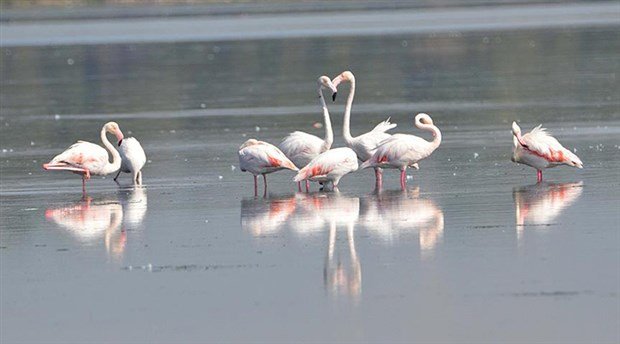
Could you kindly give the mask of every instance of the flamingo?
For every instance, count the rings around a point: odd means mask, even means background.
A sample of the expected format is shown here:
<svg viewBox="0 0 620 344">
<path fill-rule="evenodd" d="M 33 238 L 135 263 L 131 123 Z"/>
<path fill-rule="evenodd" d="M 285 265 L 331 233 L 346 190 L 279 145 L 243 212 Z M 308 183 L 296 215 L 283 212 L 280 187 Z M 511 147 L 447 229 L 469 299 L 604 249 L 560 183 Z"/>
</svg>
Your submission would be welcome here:
<svg viewBox="0 0 620 344">
<path fill-rule="evenodd" d="M 358 168 L 357 156 L 353 150 L 347 147 L 342 147 L 329 150 L 320 154 L 316 157 L 308 164 L 298 172 L 294 179 L 295 182 L 300 182 L 303 180 L 315 181 L 324 183 L 331 182 L 334 190 L 337 190 L 340 179 L 347 174 L 356 171 Z"/>
<path fill-rule="evenodd" d="M 108 152 L 99 145 L 84 141 L 78 141 L 63 152 L 53 158 L 50 162 L 43 165 L 44 170 L 63 170 L 82 175 L 82 190 L 84 195 L 86 194 L 85 181 L 90 179 L 91 174 L 98 175 L 106 175 L 117 171 L 121 165 L 121 158 L 118 152 L 106 137 L 106 133 L 111 133 L 115 135 L 119 142 L 123 140 L 123 135 L 117 123 L 113 122 L 108 122 L 102 128 L 100 134 L 101 141 L 107 149 L 112 155 L 112 164 L 108 160 Z"/>
<path fill-rule="evenodd" d="M 355 76 L 349 71 L 345 71 L 332 80 L 334 86 L 337 87 L 341 82 L 346 81 L 350 82 L 350 89 L 346 104 L 343 122 L 343 135 L 346 145 L 353 150 L 361 161 L 367 161 L 374 153 L 379 146 L 385 141 L 392 136 L 385 132 L 397 126 L 397 124 L 390 123 L 390 118 L 389 118 L 375 126 L 371 131 L 356 137 L 352 137 L 350 131 L 350 123 L 351 109 L 355 92 Z M 377 184 L 380 184 L 382 179 L 382 169 L 376 166 L 375 173 Z"/>
<path fill-rule="evenodd" d="M 122 159 L 120 168 L 114 179 L 116 182 L 121 172 L 132 174 L 132 182 L 138 185 L 142 185 L 142 175 L 141 170 L 146 162 L 146 155 L 139 141 L 133 137 L 128 137 L 130 138 L 123 139 L 118 142 L 119 152 Z"/>
<path fill-rule="evenodd" d="M 527 165 L 537 169 L 537 181 L 542 183 L 542 169 L 555 167 L 561 165 L 566 165 L 579 168 L 583 168 L 583 163 L 574 153 L 565 148 L 540 125 L 531 130 L 528 134 L 521 135 L 521 128 L 513 121 L 512 126 L 514 150 L 511 160 L 514 162 Z"/>
<path fill-rule="evenodd" d="M 266 174 L 284 169 L 288 169 L 294 171 L 300 170 L 286 157 L 282 151 L 272 144 L 254 139 L 249 139 L 241 145 L 238 152 L 240 167 L 241 171 L 245 172 L 248 171 L 254 175 L 254 194 L 257 195 L 257 175 L 262 174 L 264 181 L 264 196 L 267 196 L 267 185 Z"/>
<path fill-rule="evenodd" d="M 439 147 L 442 137 L 440 130 L 433 124 L 433 121 L 429 115 L 424 113 L 419 113 L 415 118 L 415 126 L 422 130 L 426 130 L 432 132 L 433 136 L 433 140 L 429 141 L 413 135 L 403 134 L 395 134 L 376 150 L 372 157 L 363 163 L 360 168 L 376 167 L 383 168 L 393 168 L 401 170 L 400 178 L 401 188 L 405 191 L 406 183 L 406 171 L 407 167 L 412 167 L 418 169 L 417 162 L 428 157 Z M 381 187 L 381 182 L 379 182 L 377 187 Z"/>
<path fill-rule="evenodd" d="M 304 167 L 314 158 L 321 153 L 330 149 L 333 142 L 333 132 L 330 117 L 323 94 L 323 89 L 330 89 L 332 92 L 332 100 L 336 99 L 337 90 L 328 76 L 321 76 L 318 80 L 318 91 L 320 104 L 323 110 L 323 114 L 325 125 L 325 138 L 322 139 L 314 135 L 299 131 L 294 132 L 285 137 L 278 147 L 298 168 Z M 309 192 L 309 184 L 306 180 L 306 191 Z M 298 183 L 298 187 L 301 192 L 301 183 Z"/>
</svg>

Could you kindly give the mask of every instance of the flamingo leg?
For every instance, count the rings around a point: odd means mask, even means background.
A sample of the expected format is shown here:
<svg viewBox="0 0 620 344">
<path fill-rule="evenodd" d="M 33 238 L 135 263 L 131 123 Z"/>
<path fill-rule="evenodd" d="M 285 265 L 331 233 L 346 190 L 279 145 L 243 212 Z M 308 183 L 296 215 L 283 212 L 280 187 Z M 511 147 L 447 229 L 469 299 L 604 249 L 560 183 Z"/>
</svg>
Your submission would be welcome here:
<svg viewBox="0 0 620 344">
<path fill-rule="evenodd" d="M 117 181 L 118 178 L 121 172 L 119 168 L 119 170 L 118 173 L 116 175 L 113 180 L 116 181 Z"/>
<path fill-rule="evenodd" d="M 537 170 L 537 181 L 538 183 L 542 182 L 543 177 L 542 176 L 542 172 L 541 170 Z"/>
<path fill-rule="evenodd" d="M 307 181 L 306 179 L 305 184 L 306 193 L 308 193 L 310 188 L 310 185 L 308 179 Z"/>
<path fill-rule="evenodd" d="M 86 178 L 86 174 L 83 174 L 82 177 L 82 186 L 83 196 L 86 196 L 86 188 L 85 184 Z"/>
<path fill-rule="evenodd" d="M 256 198 L 257 194 L 257 176 L 255 175 L 253 176 L 254 180 L 254 195 Z"/>
<path fill-rule="evenodd" d="M 263 174 L 264 186 L 264 190 L 263 197 L 266 197 L 267 195 L 267 181 L 266 176 L 267 175 Z"/>
<path fill-rule="evenodd" d="M 400 175 L 401 188 L 403 191 L 406 190 L 406 169 L 402 169 Z"/>
<path fill-rule="evenodd" d="M 302 182 L 297 182 L 298 190 L 298 192 L 302 192 L 301 183 Z"/>
</svg>

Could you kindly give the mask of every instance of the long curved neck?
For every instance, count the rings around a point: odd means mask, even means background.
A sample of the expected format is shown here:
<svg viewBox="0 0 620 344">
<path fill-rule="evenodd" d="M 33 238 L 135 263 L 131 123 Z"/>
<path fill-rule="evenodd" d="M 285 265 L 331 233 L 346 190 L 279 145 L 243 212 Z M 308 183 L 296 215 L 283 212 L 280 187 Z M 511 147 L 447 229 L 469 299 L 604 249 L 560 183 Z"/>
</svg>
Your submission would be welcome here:
<svg viewBox="0 0 620 344">
<path fill-rule="evenodd" d="M 318 89 L 320 104 L 322 107 L 324 119 L 325 133 L 325 137 L 323 145 L 321 151 L 326 151 L 330 149 L 333 142 L 333 131 L 330 117 L 329 113 L 323 94 L 322 87 L 319 85 Z"/>
<path fill-rule="evenodd" d="M 101 174 L 109 174 L 114 172 L 120 169 L 121 165 L 121 159 L 120 155 L 113 145 L 108 141 L 106 134 L 106 129 L 102 128 L 100 135 L 102 142 L 106 148 L 112 155 L 112 163 L 107 163 L 103 170 Z"/>
<path fill-rule="evenodd" d="M 437 148 L 440 144 L 442 139 L 442 136 L 440 131 L 435 125 L 431 124 L 424 124 L 418 121 L 416 125 L 419 129 L 429 131 L 433 134 L 433 140 L 429 142 L 429 143 L 433 150 Z"/>
<path fill-rule="evenodd" d="M 350 131 L 350 122 L 351 110 L 355 92 L 355 79 L 350 79 L 350 89 L 346 104 L 344 117 L 343 122 L 343 136 L 346 143 L 349 145 L 353 138 Z"/>
</svg>

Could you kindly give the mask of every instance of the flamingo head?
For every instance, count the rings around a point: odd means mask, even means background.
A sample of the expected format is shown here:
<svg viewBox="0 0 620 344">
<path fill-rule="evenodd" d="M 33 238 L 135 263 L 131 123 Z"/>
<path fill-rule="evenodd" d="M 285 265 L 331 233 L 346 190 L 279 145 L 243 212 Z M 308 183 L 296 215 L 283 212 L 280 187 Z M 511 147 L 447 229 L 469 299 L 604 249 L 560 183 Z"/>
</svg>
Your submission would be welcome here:
<svg viewBox="0 0 620 344">
<path fill-rule="evenodd" d="M 348 71 L 344 71 L 339 75 L 332 80 L 334 87 L 338 87 L 339 84 L 344 81 L 348 81 L 352 83 L 356 82 L 355 81 L 355 78 L 352 72 Z"/>
<path fill-rule="evenodd" d="M 415 120 L 416 125 L 420 124 L 425 125 L 434 125 L 432 118 L 427 114 L 425 113 L 418 113 L 420 114 L 416 115 Z"/>
<path fill-rule="evenodd" d="M 119 126 L 116 122 L 109 122 L 104 125 L 105 132 L 106 131 L 107 132 L 115 135 L 118 141 L 118 142 L 119 147 L 121 143 L 124 137 L 124 136 Z"/>
<path fill-rule="evenodd" d="M 318 80 L 319 87 L 323 89 L 328 89 L 332 91 L 332 101 L 335 101 L 337 93 L 337 89 L 332 82 L 332 81 L 329 77 L 325 76 L 321 76 Z"/>
</svg>

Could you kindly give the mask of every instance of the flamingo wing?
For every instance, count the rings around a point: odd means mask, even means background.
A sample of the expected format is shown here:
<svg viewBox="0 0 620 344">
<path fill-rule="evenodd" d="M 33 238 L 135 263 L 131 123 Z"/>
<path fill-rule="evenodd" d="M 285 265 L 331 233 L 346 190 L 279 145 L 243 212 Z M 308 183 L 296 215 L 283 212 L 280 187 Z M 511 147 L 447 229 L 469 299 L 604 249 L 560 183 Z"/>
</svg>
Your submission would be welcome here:
<svg viewBox="0 0 620 344">
<path fill-rule="evenodd" d="M 319 154 L 320 154 L 325 141 L 316 136 L 299 131 L 295 131 L 284 138 L 278 147 L 296 166 L 303 167 Z"/>
<path fill-rule="evenodd" d="M 372 132 L 378 132 L 383 133 L 387 131 L 396 127 L 398 125 L 390 122 L 391 117 L 388 117 L 385 121 L 381 122 L 374 127 L 371 131 Z"/>
<path fill-rule="evenodd" d="M 357 157 L 354 151 L 348 148 L 337 148 L 325 152 L 319 155 L 303 168 L 299 172 L 293 180 L 297 182 L 311 178 L 317 178 L 326 177 L 330 174 L 334 173 L 341 174 L 345 174 L 357 169 Z"/>
<path fill-rule="evenodd" d="M 119 153 L 122 159 L 121 168 L 122 172 L 139 171 L 143 167 L 146 162 L 146 156 L 144 151 L 141 145 L 137 139 L 130 137 L 122 140 L 119 149 Z"/>
<path fill-rule="evenodd" d="M 257 173 L 263 173 L 268 169 L 287 168 L 293 170 L 298 170 L 296 166 L 276 147 L 265 142 L 245 147 L 240 150 L 239 153 L 240 166 L 243 171 L 248 170 Z"/>
<path fill-rule="evenodd" d="M 522 140 L 525 145 L 523 148 L 533 154 L 541 157 L 552 163 L 572 163 L 581 167 L 582 163 L 581 160 L 572 152 L 567 149 L 560 144 L 559 141 L 552 136 L 543 128 L 539 125 L 530 132 L 522 136 Z"/>
</svg>

